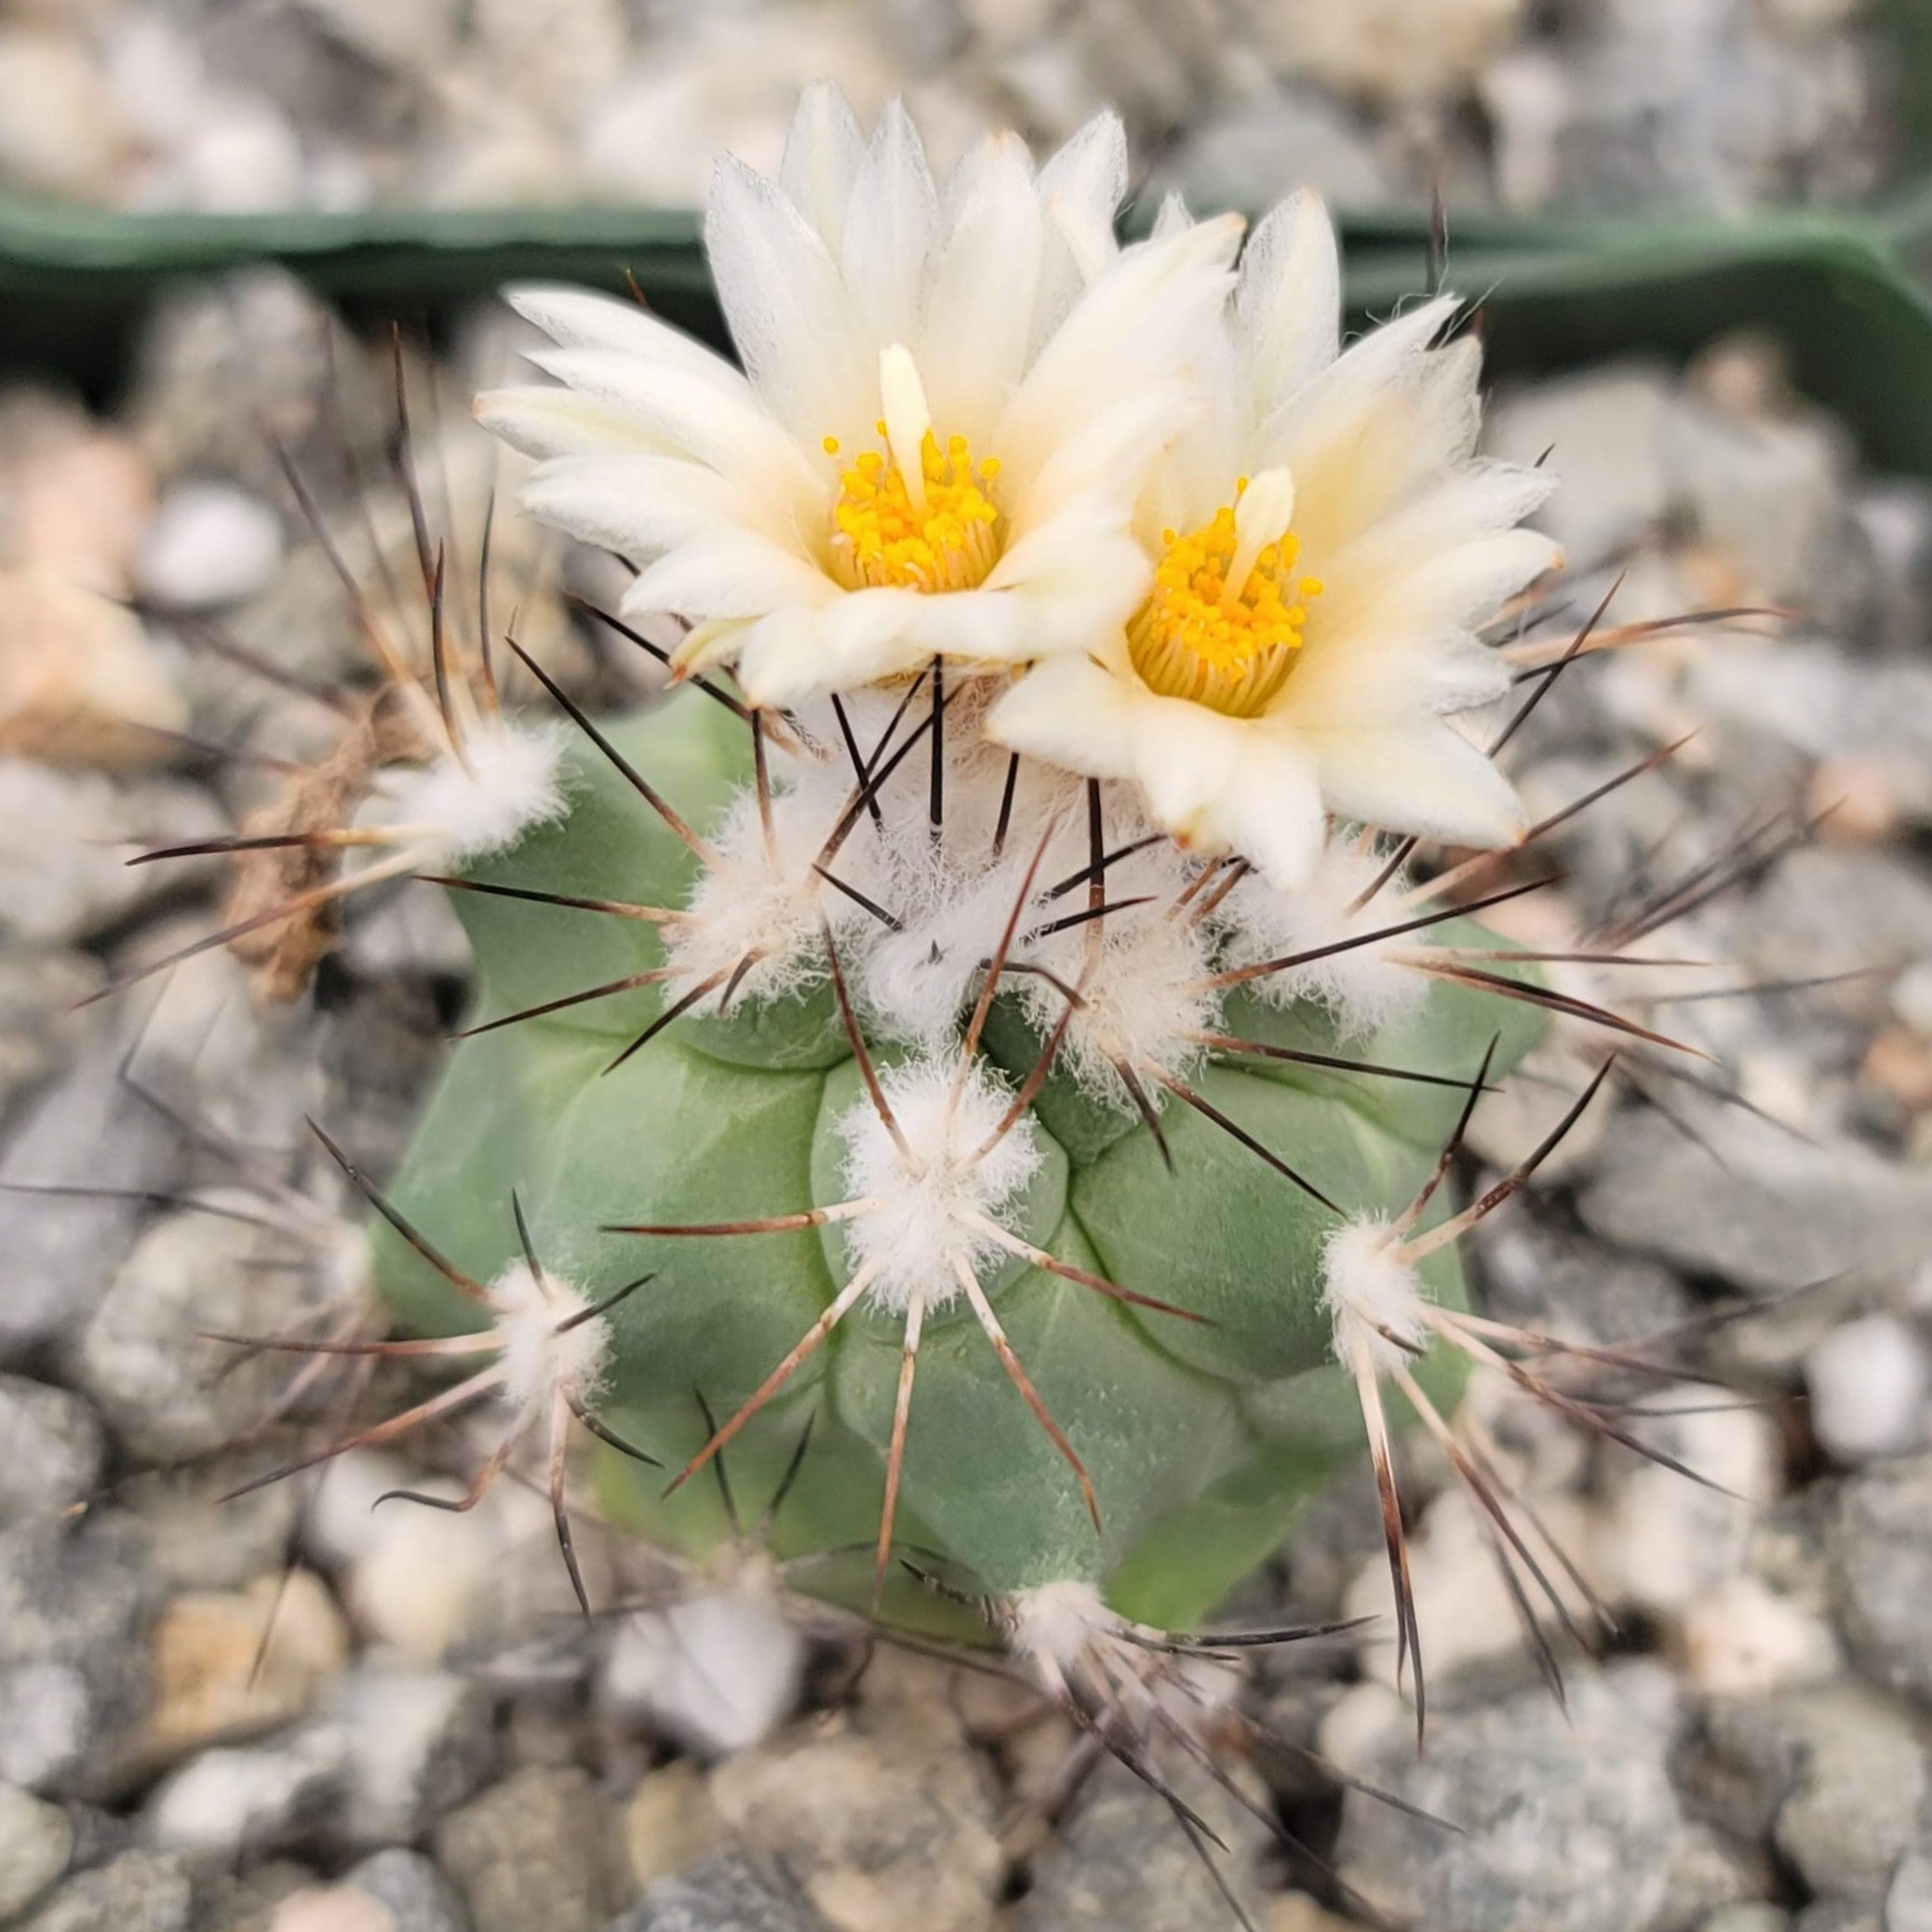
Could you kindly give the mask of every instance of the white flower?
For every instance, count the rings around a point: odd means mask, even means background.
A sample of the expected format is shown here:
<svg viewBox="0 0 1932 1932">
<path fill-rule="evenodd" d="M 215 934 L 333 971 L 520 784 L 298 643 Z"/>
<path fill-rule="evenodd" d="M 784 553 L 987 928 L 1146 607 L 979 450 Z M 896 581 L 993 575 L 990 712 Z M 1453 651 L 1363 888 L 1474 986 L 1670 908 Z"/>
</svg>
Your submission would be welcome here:
<svg viewBox="0 0 1932 1932">
<path fill-rule="evenodd" d="M 1016 136 L 990 137 L 938 185 L 903 107 L 890 106 L 868 144 L 839 93 L 821 86 L 804 96 L 775 181 L 727 157 L 716 172 L 705 228 L 710 264 L 745 372 L 630 303 L 564 289 L 525 288 L 509 299 L 559 345 L 531 357 L 565 388 L 511 388 L 480 400 L 482 421 L 541 463 L 524 495 L 536 516 L 645 566 L 624 602 L 626 614 L 670 612 L 693 622 L 679 666 L 731 662 L 753 702 L 776 707 L 909 671 L 937 655 L 1013 664 L 1082 649 L 1124 622 L 1145 597 L 1151 566 L 1128 529 L 1149 464 L 1196 407 L 1191 360 L 1226 296 L 1241 223 L 1229 217 L 1117 251 L 1110 222 L 1127 179 L 1123 134 L 1111 115 L 1093 120 L 1037 173 Z"/>
<path fill-rule="evenodd" d="M 1338 264 L 1333 231 L 1318 200 L 1303 195 L 1279 207 L 1254 234 L 1211 369 L 1212 398 L 1158 465 L 1136 524 L 1154 578 L 1151 593 L 1123 627 L 1040 664 L 994 707 L 987 727 L 998 741 L 1089 775 L 1136 779 L 1154 818 L 1189 844 L 1244 854 L 1281 885 L 1298 886 L 1316 863 L 1326 812 L 1382 827 L 1486 846 L 1509 842 L 1523 827 L 1512 787 L 1444 716 L 1497 696 L 1507 670 L 1476 635 L 1502 603 L 1558 560 L 1548 538 L 1514 528 L 1549 492 L 1543 473 L 1475 461 L 1480 349 L 1470 338 L 1437 345 L 1456 303 L 1435 300 L 1340 351 Z M 1171 207 L 1157 232 L 1186 233 L 1186 218 Z"/>
</svg>

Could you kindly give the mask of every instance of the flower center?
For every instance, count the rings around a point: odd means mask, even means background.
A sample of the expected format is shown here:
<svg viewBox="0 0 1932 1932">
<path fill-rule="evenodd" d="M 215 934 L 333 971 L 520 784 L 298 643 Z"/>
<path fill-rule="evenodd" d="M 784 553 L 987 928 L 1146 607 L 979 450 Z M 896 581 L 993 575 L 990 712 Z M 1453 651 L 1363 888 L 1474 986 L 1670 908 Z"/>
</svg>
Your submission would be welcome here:
<svg viewBox="0 0 1932 1932">
<path fill-rule="evenodd" d="M 1295 490 L 1287 471 L 1276 469 L 1238 483 L 1235 504 L 1219 508 L 1207 523 L 1184 533 L 1163 530 L 1163 551 L 1148 598 L 1128 625 L 1128 644 L 1134 666 L 1148 688 L 1162 695 L 1187 699 L 1231 717 L 1258 716 L 1281 690 L 1304 645 L 1308 603 L 1323 587 L 1319 578 L 1295 574 L 1301 546 L 1290 527 Z"/>
<path fill-rule="evenodd" d="M 830 561 L 833 573 L 849 588 L 896 586 L 932 593 L 973 589 L 985 580 L 1000 553 L 1006 522 L 990 492 L 1000 467 L 996 457 L 975 463 L 967 438 L 956 435 L 939 443 L 912 357 L 896 343 L 881 356 L 881 390 L 885 412 L 875 426 L 887 449 L 862 452 L 842 472 L 831 516 Z M 839 455 L 839 439 L 827 436 L 823 446 L 828 455 Z"/>
</svg>

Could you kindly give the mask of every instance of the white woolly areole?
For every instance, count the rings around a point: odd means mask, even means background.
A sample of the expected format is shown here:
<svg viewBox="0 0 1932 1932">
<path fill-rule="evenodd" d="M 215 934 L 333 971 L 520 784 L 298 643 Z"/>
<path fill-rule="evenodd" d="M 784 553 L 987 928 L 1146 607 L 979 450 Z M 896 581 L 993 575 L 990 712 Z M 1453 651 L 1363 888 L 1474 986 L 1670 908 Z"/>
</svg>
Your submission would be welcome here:
<svg viewBox="0 0 1932 1932">
<path fill-rule="evenodd" d="M 1335 1358 L 1346 1363 L 1368 1357 L 1379 1374 L 1405 1362 L 1407 1349 L 1426 1347 L 1429 1334 L 1425 1310 L 1429 1298 L 1415 1270 L 1401 1259 L 1389 1222 L 1373 1218 L 1348 1223 L 1330 1235 L 1324 1247 L 1322 1303 L 1332 1321 Z"/>
<path fill-rule="evenodd" d="M 1214 971 L 1209 933 L 1184 910 L 1172 909 L 1197 869 L 1175 846 L 1166 840 L 1108 866 L 1105 897 L 1111 904 L 1144 898 L 1149 902 L 1109 914 L 1100 925 L 1097 956 L 1092 958 L 1094 935 L 1083 925 L 1053 935 L 1032 953 L 1068 986 L 1079 986 L 1083 1003 L 1074 1013 L 1064 1039 L 1060 1061 L 1091 1095 L 1120 1110 L 1133 1104 L 1115 1067 L 1123 1061 L 1146 1085 L 1150 1076 L 1181 1074 L 1203 1057 L 1204 1049 L 1188 1035 L 1215 1028 L 1219 1016 L 1219 998 L 1201 983 Z M 1044 1034 L 1056 1025 L 1066 1006 L 1065 996 L 1051 981 L 1028 974 L 1015 983 L 1032 1026 Z M 1110 846 L 1129 845 L 1148 827 L 1138 821 L 1109 825 Z M 1055 912 L 1078 911 L 1087 904 L 1084 888 L 1056 904 Z"/>
<path fill-rule="evenodd" d="M 1094 1698 L 1145 1724 L 1158 1723 L 1203 1743 L 1217 1714 L 1230 1703 L 1244 1674 L 1241 1665 L 1210 1655 L 1190 1657 L 1149 1648 L 1162 1641 L 1162 1631 L 1127 1620 L 1107 1606 L 1094 1585 L 1069 1577 L 1019 1591 L 1005 1602 L 1007 1644 L 1050 1695 L 1089 1704 Z"/>
<path fill-rule="evenodd" d="M 1371 854 L 1358 854 L 1333 841 L 1325 848 L 1307 886 L 1298 892 L 1282 891 L 1257 873 L 1247 876 L 1216 911 L 1227 938 L 1227 963 L 1236 967 L 1313 951 L 1399 923 L 1400 879 L 1392 879 L 1359 910 L 1354 904 L 1375 882 L 1387 862 Z M 1354 946 L 1296 968 L 1272 973 L 1247 984 L 1258 996 L 1278 1006 L 1309 999 L 1328 1008 L 1343 1039 L 1364 1039 L 1418 1009 L 1427 995 L 1424 977 L 1389 956 L 1392 951 L 1429 944 L 1427 930 L 1396 939 Z"/>
<path fill-rule="evenodd" d="M 774 783 L 771 839 L 768 841 L 756 790 L 748 785 L 735 795 L 721 823 L 708 839 L 719 864 L 702 870 L 679 921 L 664 927 L 666 963 L 674 970 L 669 990 L 674 998 L 722 974 L 723 980 L 695 1010 L 716 1012 L 728 985 L 749 955 L 756 962 L 738 978 L 732 999 L 776 1000 L 802 990 L 826 977 L 827 966 L 821 931 L 821 916 L 833 927 L 836 940 L 856 919 L 870 917 L 825 886 L 812 866 L 828 827 L 797 808 L 790 790 Z"/>
<path fill-rule="evenodd" d="M 977 1059 L 970 1066 L 955 1107 L 952 1096 L 958 1061 L 949 1057 L 920 1059 L 879 1070 L 880 1086 L 916 1164 L 908 1161 L 866 1094 L 856 1099 L 837 1123 L 846 1149 L 844 1179 L 852 1197 L 878 1200 L 879 1206 L 848 1223 L 848 1238 L 859 1267 L 878 1268 L 868 1295 L 873 1303 L 902 1315 L 917 1298 L 930 1308 L 944 1306 L 963 1292 L 955 1259 L 962 1259 L 976 1276 L 1008 1251 L 974 1223 L 974 1215 L 1000 1221 L 1000 1210 L 1024 1191 L 1040 1167 L 1041 1156 L 1031 1117 L 1025 1114 L 983 1159 L 973 1158 L 1006 1115 L 1013 1096 Z"/>
<path fill-rule="evenodd" d="M 949 666 L 942 769 L 943 836 L 935 840 L 931 826 L 931 740 L 921 741 L 879 789 L 878 822 L 866 815 L 845 841 L 832 865 L 836 874 L 891 910 L 901 925 L 895 932 L 872 920 L 852 974 L 854 992 L 870 1023 L 880 1034 L 935 1052 L 957 1029 L 978 992 L 983 967 L 996 950 L 1043 837 L 1052 828 L 1020 932 L 1085 902 L 1067 898 L 1047 908 L 1045 892 L 1088 861 L 1077 784 L 1065 773 L 1030 760 L 1020 768 L 1001 838 L 1009 756 L 985 742 L 979 726 L 992 679 L 966 678 Z M 897 705 L 896 693 L 849 693 L 844 704 L 855 735 L 869 758 Z M 893 738 L 900 745 L 924 722 L 931 706 L 916 698 Z M 842 789 L 823 812 L 829 826 L 847 795 Z"/>
<path fill-rule="evenodd" d="M 490 1286 L 490 1302 L 497 1314 L 494 1333 L 500 1352 L 504 1401 L 522 1412 L 544 1411 L 558 1393 L 583 1402 L 594 1393 L 602 1380 L 610 1340 L 606 1318 L 578 1320 L 593 1303 L 583 1292 L 547 1268 L 541 1283 L 525 1260 L 511 1263 Z"/>
<path fill-rule="evenodd" d="M 532 727 L 492 718 L 471 722 L 463 738 L 463 759 L 445 755 L 420 768 L 395 768 L 379 774 L 376 790 L 383 804 L 385 820 L 401 826 L 426 828 L 420 839 L 436 864 L 448 865 L 487 856 L 511 847 L 530 828 L 561 818 L 567 804 L 558 774 L 565 737 L 555 726 Z"/>
<path fill-rule="evenodd" d="M 1014 1653 L 1053 1683 L 1082 1657 L 1097 1634 L 1111 1634 L 1123 1628 L 1122 1620 L 1105 1604 L 1096 1587 L 1083 1580 L 1063 1579 L 1018 1591 L 1009 1600 L 1009 1642 Z"/>
</svg>

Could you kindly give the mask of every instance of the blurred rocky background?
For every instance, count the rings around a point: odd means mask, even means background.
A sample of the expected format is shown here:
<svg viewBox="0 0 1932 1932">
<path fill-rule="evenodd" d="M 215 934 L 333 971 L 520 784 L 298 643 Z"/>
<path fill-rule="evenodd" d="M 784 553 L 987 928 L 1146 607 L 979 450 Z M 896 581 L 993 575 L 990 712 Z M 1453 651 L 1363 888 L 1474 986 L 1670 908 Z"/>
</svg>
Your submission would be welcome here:
<svg viewBox="0 0 1932 1932">
<path fill-rule="evenodd" d="M 1267 203 L 1290 185 L 1313 184 L 1348 208 L 1425 201 L 1437 179 L 1453 205 L 1502 209 L 1667 208 L 1732 210 L 1765 202 L 1850 201 L 1874 187 L 1894 157 L 1898 65 L 1861 0 L 9 0 L 0 10 L 0 183 L 16 192 L 133 208 L 250 209 L 629 200 L 680 206 L 702 203 L 712 154 L 728 147 L 758 166 L 773 162 L 798 87 L 835 74 L 865 113 L 904 91 L 944 159 L 990 126 L 1016 126 L 1038 142 L 1056 142 L 1103 105 L 1119 106 L 1157 179 L 1208 204 Z"/>
</svg>

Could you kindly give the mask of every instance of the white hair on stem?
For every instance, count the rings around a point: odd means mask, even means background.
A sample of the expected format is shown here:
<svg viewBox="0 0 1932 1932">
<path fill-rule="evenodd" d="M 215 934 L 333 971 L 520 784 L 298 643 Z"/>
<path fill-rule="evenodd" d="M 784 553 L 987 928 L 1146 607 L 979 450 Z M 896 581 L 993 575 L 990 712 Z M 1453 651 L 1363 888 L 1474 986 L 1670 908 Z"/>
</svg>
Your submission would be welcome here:
<svg viewBox="0 0 1932 1932">
<path fill-rule="evenodd" d="M 1426 1308 L 1429 1298 L 1415 1268 L 1402 1257 L 1396 1226 L 1381 1217 L 1347 1221 L 1329 1235 L 1322 1254 L 1322 1304 L 1333 1323 L 1335 1357 L 1347 1364 L 1365 1358 L 1382 1374 L 1401 1363 L 1405 1352 L 1426 1348 L 1429 1332 Z"/>
<path fill-rule="evenodd" d="M 493 1335 L 503 1372 L 502 1390 L 504 1401 L 518 1412 L 534 1415 L 546 1409 L 559 1394 L 583 1404 L 595 1397 L 606 1371 L 610 1340 L 607 1318 L 591 1315 L 592 1299 L 552 1269 L 540 1276 L 522 1259 L 512 1262 L 490 1285 L 490 1302 L 496 1312 Z"/>
<path fill-rule="evenodd" d="M 822 917 L 839 933 L 870 916 L 827 886 L 814 865 L 827 829 L 792 790 L 792 767 L 774 778 L 768 827 L 765 808 L 753 785 L 740 789 L 708 840 L 716 862 L 701 872 L 677 921 L 665 928 L 665 956 L 674 997 L 708 983 L 719 988 L 698 1010 L 715 1010 L 733 978 L 732 997 L 776 1000 L 824 981 L 826 970 L 821 933 Z"/>
<path fill-rule="evenodd" d="M 1021 1002 L 1036 1029 L 1046 1034 L 1058 1023 L 1066 1005 L 1065 986 L 1077 986 L 1080 997 L 1067 1028 L 1060 1059 L 1088 1094 L 1123 1112 L 1132 1103 L 1120 1068 L 1151 1082 L 1184 1074 L 1204 1056 L 1200 1036 L 1216 1025 L 1220 1001 L 1206 982 L 1213 967 L 1211 935 L 1180 902 L 1199 870 L 1164 835 L 1144 845 L 1151 830 L 1136 812 L 1109 818 L 1106 836 L 1108 852 L 1124 852 L 1107 865 L 1101 899 L 1119 910 L 1043 936 L 1026 956 L 1053 971 L 1053 978 L 1024 974 L 1016 982 Z M 1051 912 L 1058 919 L 1079 914 L 1089 903 L 1084 890 L 1057 901 Z"/>
<path fill-rule="evenodd" d="M 1367 1038 L 1416 1011 L 1427 996 L 1427 982 L 1402 959 L 1402 939 L 1364 940 L 1364 936 L 1395 922 L 1387 900 L 1373 890 L 1387 863 L 1373 852 L 1358 852 L 1332 834 L 1304 888 L 1285 891 L 1258 873 L 1250 873 L 1231 891 L 1214 915 L 1225 937 L 1227 963 L 1234 968 L 1337 947 L 1323 957 L 1248 982 L 1260 997 L 1277 1006 L 1309 999 L 1327 1009 L 1342 1040 Z"/>
<path fill-rule="evenodd" d="M 976 1057 L 961 1070 L 952 1060 L 922 1058 L 879 1070 L 879 1083 L 896 1128 L 889 1126 L 868 1094 L 858 1097 L 837 1125 L 846 1150 L 844 1179 L 852 1194 L 873 1204 L 848 1224 L 848 1240 L 871 1283 L 868 1295 L 877 1305 L 903 1314 L 917 1301 L 937 1308 L 959 1295 L 959 1263 L 976 1276 L 1011 1252 L 987 1227 L 1024 1192 L 1040 1167 L 1041 1154 L 1030 1116 L 1023 1115 L 1001 1134 L 1013 1094 Z"/>
<path fill-rule="evenodd" d="M 509 1408 L 511 1419 L 457 1501 L 406 1489 L 390 1493 L 398 1499 L 463 1511 L 475 1507 L 532 1431 L 545 1438 L 545 1488 L 565 1564 L 580 1606 L 588 1617 L 591 1607 L 566 1503 L 569 1436 L 572 1421 L 632 1459 L 655 1463 L 595 1417 L 591 1407 L 603 1381 L 610 1346 L 610 1310 L 651 1279 L 643 1275 L 597 1301 L 537 1261 L 520 1204 L 513 1194 L 510 1206 L 525 1253 L 487 1285 L 461 1269 L 412 1227 L 318 1125 L 315 1134 L 355 1188 L 455 1294 L 485 1318 L 476 1327 L 447 1335 L 365 1341 L 347 1334 L 320 1340 L 288 1335 L 224 1335 L 217 1338 L 251 1348 L 290 1351 L 320 1360 L 337 1357 L 476 1363 L 468 1375 L 395 1415 L 356 1429 L 238 1486 L 230 1496 L 245 1495 L 359 1448 L 386 1444 L 495 1396 Z"/>
<path fill-rule="evenodd" d="M 473 720 L 463 733 L 458 750 L 439 751 L 424 766 L 390 768 L 377 774 L 371 794 L 375 823 L 394 825 L 397 841 L 408 844 L 422 867 L 453 866 L 506 851 L 533 827 L 558 820 L 568 805 L 559 772 L 565 740 L 563 731 L 553 725 L 532 726 L 490 716 Z"/>
</svg>

